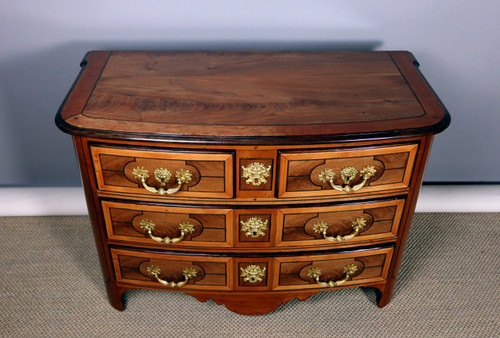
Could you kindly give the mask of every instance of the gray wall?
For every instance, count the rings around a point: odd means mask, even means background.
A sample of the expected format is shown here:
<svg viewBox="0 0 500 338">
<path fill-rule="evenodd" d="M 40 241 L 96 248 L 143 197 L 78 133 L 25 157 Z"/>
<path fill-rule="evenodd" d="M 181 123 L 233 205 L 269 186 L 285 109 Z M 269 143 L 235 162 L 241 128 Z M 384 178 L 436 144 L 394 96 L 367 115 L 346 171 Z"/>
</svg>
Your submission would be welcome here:
<svg viewBox="0 0 500 338">
<path fill-rule="evenodd" d="M 80 182 L 70 137 L 56 129 L 53 119 L 58 107 L 79 71 L 79 62 L 87 50 L 95 49 L 396 49 L 411 50 L 421 63 L 421 69 L 452 115 L 452 127 L 436 137 L 424 181 L 498 181 L 500 155 L 497 132 L 499 127 L 500 87 L 500 32 L 497 15 L 500 11 L 500 0 L 472 1 L 459 0 L 449 1 L 424 0 L 416 1 L 385 0 L 331 1 L 292 0 L 286 1 L 182 0 L 90 0 L 84 1 L 52 0 L 40 1 L 18 0 L 1 2 L 0 10 L 0 186 L 79 186 Z"/>
</svg>

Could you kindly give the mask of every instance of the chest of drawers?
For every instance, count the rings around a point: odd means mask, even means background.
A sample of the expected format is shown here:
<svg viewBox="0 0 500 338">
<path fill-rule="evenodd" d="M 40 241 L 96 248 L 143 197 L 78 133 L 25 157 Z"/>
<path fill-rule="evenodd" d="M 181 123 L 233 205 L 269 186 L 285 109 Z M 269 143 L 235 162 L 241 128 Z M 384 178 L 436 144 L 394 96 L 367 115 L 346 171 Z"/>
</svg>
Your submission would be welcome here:
<svg viewBox="0 0 500 338">
<path fill-rule="evenodd" d="M 202 301 L 211 299 L 237 313 L 252 315 L 267 313 L 295 298 L 303 300 L 323 290 L 363 286 L 378 289 L 380 308 L 389 302 L 396 279 L 433 136 L 449 126 L 449 116 L 419 72 L 414 57 L 406 52 L 200 52 L 92 51 L 85 57 L 79 76 L 56 116 L 57 125 L 72 136 L 77 154 L 97 248 L 110 303 L 117 309 L 123 310 L 122 294 L 131 289 L 158 289 L 183 292 Z"/>
</svg>

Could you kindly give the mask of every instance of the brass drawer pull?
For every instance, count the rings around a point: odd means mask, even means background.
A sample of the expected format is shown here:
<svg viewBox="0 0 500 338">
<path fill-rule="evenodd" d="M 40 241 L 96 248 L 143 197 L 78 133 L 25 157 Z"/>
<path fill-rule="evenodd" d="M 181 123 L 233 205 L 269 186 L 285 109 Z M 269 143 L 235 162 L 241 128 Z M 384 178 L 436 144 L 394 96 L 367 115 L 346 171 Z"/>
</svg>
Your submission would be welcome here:
<svg viewBox="0 0 500 338">
<path fill-rule="evenodd" d="M 240 222 L 242 226 L 240 231 L 245 232 L 245 236 L 249 237 L 250 236 L 254 238 L 256 238 L 260 236 L 264 236 L 266 235 L 264 231 L 268 230 L 268 220 L 263 221 L 261 218 L 256 217 L 252 217 L 245 221 L 240 221 Z"/>
<path fill-rule="evenodd" d="M 151 233 L 154 231 L 155 225 L 152 220 L 146 219 L 140 220 L 140 227 L 147 232 L 151 239 L 158 242 L 163 242 L 166 244 L 174 244 L 179 242 L 184 239 L 185 235 L 189 234 L 194 232 L 194 225 L 187 222 L 180 223 L 179 226 L 180 236 L 175 238 L 171 238 L 167 237 L 163 238 L 155 236 Z"/>
<path fill-rule="evenodd" d="M 355 264 L 351 264 L 344 267 L 343 272 L 345 276 L 341 279 L 337 281 L 320 282 L 319 278 L 321 276 L 322 272 L 320 268 L 312 268 L 308 271 L 307 276 L 310 278 L 315 279 L 317 283 L 324 287 L 332 287 L 339 286 L 345 283 L 358 269 Z"/>
<path fill-rule="evenodd" d="M 167 169 L 162 168 L 158 168 L 154 170 L 154 177 L 160 184 L 161 188 L 155 188 L 147 185 L 146 181 L 149 177 L 149 171 L 141 167 L 135 167 L 132 172 L 133 176 L 141 182 L 143 186 L 147 191 L 161 195 L 168 194 L 172 194 L 180 190 L 183 184 L 189 183 L 192 179 L 192 174 L 187 170 L 181 169 L 176 172 L 177 184 L 178 184 L 175 188 L 165 189 L 163 188 L 170 179 L 172 175 Z"/>
<path fill-rule="evenodd" d="M 246 179 L 245 183 L 255 185 L 253 186 L 258 186 L 262 184 L 267 184 L 267 179 L 271 174 L 271 164 L 267 168 L 263 163 L 255 162 L 250 164 L 246 167 L 242 166 L 242 177 Z"/>
<path fill-rule="evenodd" d="M 313 230 L 317 233 L 321 233 L 325 239 L 334 242 L 340 242 L 351 239 L 358 235 L 361 230 L 366 226 L 366 219 L 362 218 L 358 218 L 352 222 L 352 227 L 354 231 L 347 235 L 343 236 L 339 235 L 335 236 L 327 236 L 328 223 L 321 221 L 313 225 Z"/>
<path fill-rule="evenodd" d="M 266 276 L 266 267 L 263 268 L 258 265 L 249 265 L 244 268 L 240 268 L 241 273 L 240 277 L 243 277 L 245 282 L 255 283 L 260 282 L 262 282 L 264 277 Z"/>
<path fill-rule="evenodd" d="M 366 183 L 368 179 L 375 175 L 376 169 L 372 166 L 369 165 L 361 169 L 360 174 L 363 180 L 362 182 L 352 187 L 348 184 L 355 178 L 359 171 L 355 167 L 349 166 L 350 167 L 345 167 L 340 171 L 340 175 L 343 182 L 344 182 L 345 186 L 337 185 L 334 182 L 335 172 L 331 169 L 324 169 L 318 176 L 319 180 L 325 183 L 328 182 L 333 189 L 340 191 L 348 192 L 352 191 L 356 191 L 362 188 Z"/>
<path fill-rule="evenodd" d="M 168 286 L 173 288 L 176 287 L 181 287 L 188 283 L 189 279 L 196 277 L 197 273 L 195 269 L 193 268 L 188 267 L 183 270 L 183 275 L 185 279 L 183 281 L 179 282 L 170 282 L 163 280 L 159 278 L 161 271 L 162 270 L 158 267 L 153 265 L 147 267 L 147 273 L 155 277 L 157 281 L 163 285 Z"/>
</svg>

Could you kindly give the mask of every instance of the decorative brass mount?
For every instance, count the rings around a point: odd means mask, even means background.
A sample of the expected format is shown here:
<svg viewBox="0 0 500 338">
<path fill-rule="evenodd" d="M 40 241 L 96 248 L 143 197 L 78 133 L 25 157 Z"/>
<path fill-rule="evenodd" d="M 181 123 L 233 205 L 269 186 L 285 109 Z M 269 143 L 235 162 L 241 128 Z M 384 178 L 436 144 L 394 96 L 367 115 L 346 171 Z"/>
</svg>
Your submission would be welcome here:
<svg viewBox="0 0 500 338">
<path fill-rule="evenodd" d="M 362 188 L 366 183 L 368 179 L 375 175 L 376 171 L 375 167 L 369 165 L 362 168 L 360 174 L 363 180 L 362 182 L 352 187 L 348 184 L 357 176 L 358 172 L 356 168 L 351 166 L 343 168 L 340 173 L 341 178 L 345 186 L 338 185 L 334 183 L 335 173 L 332 169 L 323 169 L 318 176 L 319 180 L 325 183 L 328 182 L 335 190 L 347 192 L 356 191 Z"/>
<path fill-rule="evenodd" d="M 339 286 L 345 283 L 358 269 L 355 264 L 350 264 L 346 266 L 345 266 L 343 270 L 344 276 L 345 277 L 337 281 L 320 282 L 319 277 L 321 276 L 322 272 L 323 271 L 319 268 L 312 268 L 308 271 L 307 276 L 310 278 L 315 279 L 317 283 L 324 287 L 332 287 Z"/>
<path fill-rule="evenodd" d="M 151 239 L 158 242 L 162 242 L 166 244 L 174 244 L 179 242 L 184 239 L 185 235 L 188 234 L 193 233 L 195 229 L 193 224 L 186 222 L 180 223 L 179 226 L 180 236 L 175 238 L 166 237 L 164 238 L 158 237 L 153 235 L 153 230 L 154 232 L 155 225 L 152 220 L 146 219 L 140 220 L 140 227 L 147 232 Z"/>
<path fill-rule="evenodd" d="M 245 282 L 255 283 L 260 282 L 262 282 L 264 277 L 266 276 L 266 267 L 263 268 L 258 265 L 249 265 L 244 268 L 240 268 L 241 272 L 240 278 L 241 277 L 243 277 Z"/>
<path fill-rule="evenodd" d="M 163 285 L 168 286 L 173 288 L 176 287 L 181 287 L 185 285 L 189 280 L 195 277 L 196 277 L 197 273 L 195 269 L 190 267 L 185 268 L 183 271 L 184 281 L 178 282 L 170 282 L 160 279 L 159 277 L 161 273 L 161 269 L 156 266 L 152 265 L 147 267 L 147 273 L 153 276 L 157 281 Z"/>
<path fill-rule="evenodd" d="M 246 179 L 245 184 L 251 184 L 255 186 L 259 186 L 259 185 L 267 183 L 267 179 L 271 174 L 271 165 L 266 167 L 263 163 L 255 162 L 250 164 L 246 167 L 242 165 L 242 177 Z"/>
<path fill-rule="evenodd" d="M 330 241 L 337 242 L 348 240 L 358 235 L 361 230 L 366 226 L 366 219 L 362 218 L 358 218 L 352 222 L 352 227 L 354 231 L 347 235 L 343 236 L 339 235 L 335 236 L 327 236 L 328 223 L 321 221 L 313 225 L 314 232 L 322 234 L 324 238 Z"/>
<path fill-rule="evenodd" d="M 192 179 L 192 174 L 187 170 L 181 169 L 176 172 L 177 184 L 178 184 L 175 188 L 165 189 L 163 188 L 170 179 L 172 174 L 166 169 L 162 168 L 158 168 L 154 170 L 154 176 L 156 181 L 160 182 L 160 188 L 155 188 L 147 185 L 146 181 L 149 177 L 149 171 L 141 167 L 135 167 L 132 172 L 133 176 L 141 182 L 144 188 L 150 192 L 159 194 L 160 195 L 168 194 L 172 194 L 180 190 L 183 184 L 189 183 Z"/>
<path fill-rule="evenodd" d="M 250 236 L 254 238 L 256 238 L 260 236 L 266 236 L 265 231 L 268 230 L 268 220 L 263 221 L 261 218 L 256 217 L 252 217 L 245 221 L 240 221 L 241 225 L 242 225 L 241 230 L 245 232 L 245 236 Z"/>
</svg>

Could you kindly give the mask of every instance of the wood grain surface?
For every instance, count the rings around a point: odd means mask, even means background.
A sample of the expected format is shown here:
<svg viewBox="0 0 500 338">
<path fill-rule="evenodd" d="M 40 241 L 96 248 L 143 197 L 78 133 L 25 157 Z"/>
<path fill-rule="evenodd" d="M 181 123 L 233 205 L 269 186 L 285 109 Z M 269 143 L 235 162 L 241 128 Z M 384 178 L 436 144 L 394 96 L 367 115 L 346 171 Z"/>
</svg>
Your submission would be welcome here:
<svg viewBox="0 0 500 338">
<path fill-rule="evenodd" d="M 338 139 L 354 133 L 365 133 L 369 137 L 385 135 L 404 135 L 427 132 L 435 132 L 446 127 L 449 117 L 416 68 L 412 56 L 406 52 L 140 52 L 100 52 L 89 53 L 77 86 L 65 102 L 57 119 L 59 126 L 70 133 L 77 134 L 84 132 L 102 137 L 156 139 L 164 138 L 218 142 L 256 136 L 276 139 L 275 142 L 291 142 L 297 136 L 325 139 Z"/>
<path fill-rule="evenodd" d="M 398 146 L 361 148 L 357 149 L 310 152 L 283 152 L 280 156 L 281 165 L 280 176 L 279 197 L 285 197 L 317 196 L 352 195 L 368 192 L 377 192 L 394 189 L 408 188 L 418 147 L 416 144 Z M 340 173 L 343 168 L 352 166 L 359 172 L 349 185 L 354 186 L 362 181 L 361 169 L 366 166 L 373 166 L 376 172 L 361 189 L 347 193 L 343 191 L 333 190 L 329 182 L 321 182 L 319 175 L 323 170 L 332 169 L 336 174 L 334 183 L 338 185 L 346 185 L 340 178 Z"/>
<path fill-rule="evenodd" d="M 226 198 L 233 196 L 232 162 L 233 156 L 229 153 L 191 152 L 167 150 L 159 151 L 153 149 L 137 150 L 92 146 L 91 148 L 99 190 L 135 193 L 149 195 L 155 195 L 143 187 L 139 179 L 132 174 L 135 168 L 143 168 L 148 171 L 147 185 L 156 188 L 160 188 L 159 182 L 155 180 L 153 173 L 155 169 L 163 168 L 169 170 L 172 176 L 166 185 L 166 189 L 177 186 L 176 172 L 180 170 L 187 170 L 193 175 L 190 182 L 183 184 L 175 196 L 199 197 L 203 196 L 211 198 L 219 197 Z"/>
</svg>

